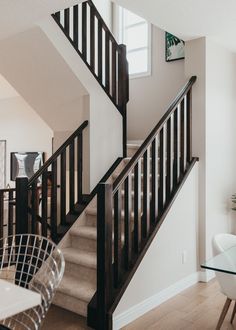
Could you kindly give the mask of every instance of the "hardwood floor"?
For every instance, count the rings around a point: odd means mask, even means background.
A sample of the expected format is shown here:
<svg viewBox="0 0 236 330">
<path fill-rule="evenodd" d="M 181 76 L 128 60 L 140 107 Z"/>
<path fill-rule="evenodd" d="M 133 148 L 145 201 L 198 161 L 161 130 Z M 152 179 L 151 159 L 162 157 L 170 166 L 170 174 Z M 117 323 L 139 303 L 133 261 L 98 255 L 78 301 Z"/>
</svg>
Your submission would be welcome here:
<svg viewBox="0 0 236 330">
<path fill-rule="evenodd" d="M 86 325 L 86 319 L 74 313 L 68 311 L 59 307 L 52 305 L 47 315 L 44 323 L 42 327 L 42 330 L 87 330 L 91 329 Z"/>
<path fill-rule="evenodd" d="M 221 293 L 217 282 L 214 280 L 206 284 L 204 283 L 199 283 L 184 291 L 180 294 L 164 303 L 125 327 L 122 330 L 178 330 L 215 330 L 216 325 L 226 299 L 226 297 Z M 75 314 L 52 305 L 41 330 L 88 330 L 85 319 Z M 236 317 L 232 326 L 230 320 L 234 304 L 232 303 L 222 326 L 221 330 L 229 330 L 236 329 Z"/>
<path fill-rule="evenodd" d="M 214 279 L 207 284 L 203 283 L 199 283 L 184 291 L 180 294 L 159 306 L 146 314 L 122 329 L 125 330 L 141 330 L 146 329 L 155 330 L 153 329 L 164 330 L 215 330 L 221 311 L 226 300 L 226 297 L 221 293 L 217 282 Z M 230 320 L 234 304 L 232 303 L 221 328 L 223 330 L 236 329 L 236 318 L 232 326 Z"/>
</svg>

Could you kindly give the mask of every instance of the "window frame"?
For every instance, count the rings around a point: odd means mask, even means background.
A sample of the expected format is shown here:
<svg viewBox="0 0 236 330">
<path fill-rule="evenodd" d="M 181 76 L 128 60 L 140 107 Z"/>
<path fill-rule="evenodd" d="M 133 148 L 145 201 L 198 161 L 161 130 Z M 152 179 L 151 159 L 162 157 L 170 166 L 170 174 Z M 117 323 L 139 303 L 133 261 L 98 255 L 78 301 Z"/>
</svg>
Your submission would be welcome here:
<svg viewBox="0 0 236 330">
<path fill-rule="evenodd" d="M 147 71 L 130 74 L 129 72 L 129 78 L 132 79 L 151 76 L 152 72 L 152 27 L 151 23 L 150 23 L 145 20 L 142 22 L 131 24 L 125 27 L 122 19 L 122 27 L 120 27 L 120 11 L 126 10 L 126 8 L 124 8 L 115 4 L 113 6 L 113 30 L 116 37 L 119 42 L 119 43 L 123 43 L 124 37 L 124 33 L 125 29 L 130 28 L 144 24 L 147 24 L 148 35 L 148 39 L 147 46 L 145 47 L 136 48 L 136 49 L 130 51 L 130 52 L 134 52 L 147 49 Z M 122 31 L 122 33 L 119 32 Z M 128 50 L 127 53 L 128 55 Z"/>
</svg>

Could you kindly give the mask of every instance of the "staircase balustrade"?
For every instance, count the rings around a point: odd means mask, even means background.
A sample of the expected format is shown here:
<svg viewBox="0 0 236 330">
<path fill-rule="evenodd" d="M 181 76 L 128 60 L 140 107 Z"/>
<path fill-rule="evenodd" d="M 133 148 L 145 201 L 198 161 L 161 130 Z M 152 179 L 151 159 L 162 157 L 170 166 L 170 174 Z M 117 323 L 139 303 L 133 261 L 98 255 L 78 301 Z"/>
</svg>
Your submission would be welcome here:
<svg viewBox="0 0 236 330">
<path fill-rule="evenodd" d="M 63 235 L 70 224 L 71 218 L 74 214 L 74 221 L 78 216 L 77 212 L 83 203 L 83 133 L 89 122 L 85 121 L 65 142 L 45 163 L 35 174 L 29 181 L 26 177 L 16 179 L 16 213 L 17 233 L 25 233 L 38 234 L 47 237 L 51 237 L 56 243 L 62 234 Z"/>
<path fill-rule="evenodd" d="M 107 95 L 122 115 L 123 119 L 123 152 L 126 157 L 127 132 L 126 113 L 126 106 L 128 101 L 129 93 L 128 63 L 126 57 L 126 45 L 119 45 L 112 34 L 92 1 L 88 0 L 74 6 L 55 13 L 52 16 L 76 51 L 82 59 Z"/>
<path fill-rule="evenodd" d="M 96 301 L 97 329 L 112 329 L 112 314 L 133 275 L 156 233 L 164 219 L 180 188 L 197 159 L 192 157 L 192 86 L 197 79 L 193 76 L 184 87 L 156 126 L 149 135 L 112 185 L 104 182 L 99 184 L 97 210 L 98 217 L 97 234 L 97 290 Z"/>
</svg>

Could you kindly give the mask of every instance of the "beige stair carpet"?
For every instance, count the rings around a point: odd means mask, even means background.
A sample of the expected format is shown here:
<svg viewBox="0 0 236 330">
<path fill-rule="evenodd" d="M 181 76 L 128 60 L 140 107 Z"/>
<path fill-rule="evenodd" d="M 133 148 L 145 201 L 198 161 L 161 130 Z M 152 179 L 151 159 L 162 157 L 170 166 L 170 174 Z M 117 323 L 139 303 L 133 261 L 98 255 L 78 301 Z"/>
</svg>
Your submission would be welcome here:
<svg viewBox="0 0 236 330">
<path fill-rule="evenodd" d="M 87 307 L 89 303 L 96 291 L 96 269 L 97 257 L 96 253 L 97 237 L 97 206 L 96 197 L 95 197 L 80 216 L 67 233 L 59 244 L 65 259 L 65 273 L 62 282 L 58 289 L 54 300 L 54 304 L 68 310 L 83 316 L 87 317 Z M 113 182 L 118 176 L 130 159 L 138 149 L 141 144 L 132 144 L 128 146 L 128 154 L 129 158 L 123 160 L 118 166 L 108 180 L 108 182 Z M 122 211 L 122 218 L 124 218 L 124 211 Z M 131 219 L 133 218 L 133 214 L 131 214 Z"/>
</svg>

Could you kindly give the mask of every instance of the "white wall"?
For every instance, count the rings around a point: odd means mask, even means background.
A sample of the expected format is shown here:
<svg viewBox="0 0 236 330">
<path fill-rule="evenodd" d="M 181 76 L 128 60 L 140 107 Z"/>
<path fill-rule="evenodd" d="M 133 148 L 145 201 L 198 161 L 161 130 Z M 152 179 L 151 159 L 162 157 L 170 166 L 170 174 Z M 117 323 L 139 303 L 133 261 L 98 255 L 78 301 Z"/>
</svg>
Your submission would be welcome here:
<svg viewBox="0 0 236 330">
<path fill-rule="evenodd" d="M 129 285 L 119 303 L 114 313 L 114 329 L 120 329 L 127 321 L 130 322 L 150 309 L 163 302 L 163 291 L 180 281 L 186 280 L 186 284 L 191 277 L 193 281 L 197 281 L 198 258 L 197 257 L 197 230 L 198 208 L 198 164 L 196 164 L 187 179 L 152 243 Z M 182 253 L 186 251 L 186 263 L 182 263 Z M 174 290 L 179 290 L 178 285 Z"/>
<path fill-rule="evenodd" d="M 165 32 L 157 27 L 152 26 L 152 72 L 150 76 L 132 79 L 130 81 L 130 100 L 128 104 L 128 136 L 129 140 L 138 140 L 146 138 L 148 134 L 157 123 L 167 109 L 170 102 L 174 99 L 178 92 L 186 81 L 184 71 L 184 60 L 165 63 Z"/>
<path fill-rule="evenodd" d="M 235 98 L 236 82 L 235 76 L 236 68 L 236 55 L 215 42 L 209 38 L 200 38 L 186 43 L 186 57 L 185 61 L 186 65 L 185 70 L 187 76 L 197 75 L 197 81 L 193 89 L 193 154 L 200 157 L 199 168 L 199 201 L 200 261 L 204 261 L 212 256 L 212 250 L 211 246 L 213 236 L 217 233 L 231 231 L 231 219 L 232 213 L 230 209 L 230 201 L 231 195 L 234 191 L 236 184 L 235 167 L 236 169 L 236 149 L 235 112 L 236 96 Z"/>
<path fill-rule="evenodd" d="M 47 125 L 27 103 L 19 96 L 17 97 L 4 99 L 0 100 L 0 139 L 6 140 L 7 153 L 6 158 L 7 162 L 6 167 L 6 183 L 10 183 L 10 152 L 23 151 L 42 151 L 46 153 L 46 159 L 50 157 L 51 153 L 53 132 Z M 11 186 L 14 184 L 11 181 Z"/>
<path fill-rule="evenodd" d="M 236 177 L 235 173 L 236 165 L 236 78 L 236 54 L 233 53 L 209 38 L 206 38 L 206 129 L 207 127 L 206 136 L 206 258 L 209 258 L 212 254 L 211 248 L 212 238 L 216 233 L 229 232 L 231 228 L 231 224 L 229 202 L 232 193 L 235 193 L 236 185 Z"/>
<path fill-rule="evenodd" d="M 199 245 L 200 249 L 199 253 L 201 262 L 205 260 L 205 234 L 206 204 L 205 206 L 206 198 L 206 123 L 206 70 L 205 66 L 206 42 L 205 38 L 200 38 L 187 42 L 185 45 L 185 73 L 187 78 L 189 78 L 193 75 L 197 75 L 197 80 L 193 87 L 192 100 L 192 104 L 193 112 L 192 116 L 193 130 L 193 155 L 199 157 L 199 230 L 201 234 L 199 237 Z"/>
<path fill-rule="evenodd" d="M 83 110 L 84 97 L 88 94 L 78 78 L 67 64 L 64 59 L 45 34 L 39 27 L 35 27 L 6 40 L 0 41 L 0 72 L 26 101 L 54 131 L 72 131 L 76 129 L 84 119 Z M 58 34 L 62 33 L 54 21 L 53 22 Z M 65 36 L 64 37 L 65 41 L 72 48 Z"/>
</svg>

